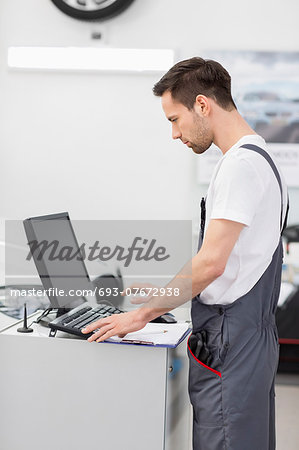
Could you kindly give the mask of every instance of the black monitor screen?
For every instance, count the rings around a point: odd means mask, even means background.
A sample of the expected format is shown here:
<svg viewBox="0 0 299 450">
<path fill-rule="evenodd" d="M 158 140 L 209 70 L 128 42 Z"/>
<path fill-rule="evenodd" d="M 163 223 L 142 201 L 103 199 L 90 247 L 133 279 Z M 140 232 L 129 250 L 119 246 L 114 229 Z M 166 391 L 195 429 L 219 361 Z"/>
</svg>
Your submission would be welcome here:
<svg viewBox="0 0 299 450">
<path fill-rule="evenodd" d="M 24 226 L 30 249 L 30 255 L 34 261 L 39 275 L 50 301 L 52 307 L 57 308 L 72 308 L 85 301 L 85 297 L 92 290 L 92 286 L 89 277 L 68 213 L 62 213 L 30 218 L 24 221 Z"/>
</svg>

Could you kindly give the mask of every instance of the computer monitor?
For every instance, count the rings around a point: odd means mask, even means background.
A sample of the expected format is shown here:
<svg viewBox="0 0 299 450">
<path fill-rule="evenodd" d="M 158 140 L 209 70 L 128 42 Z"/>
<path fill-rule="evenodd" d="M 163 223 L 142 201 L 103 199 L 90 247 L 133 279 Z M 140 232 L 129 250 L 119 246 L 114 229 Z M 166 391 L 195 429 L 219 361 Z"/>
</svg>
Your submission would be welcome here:
<svg viewBox="0 0 299 450">
<path fill-rule="evenodd" d="M 29 218 L 23 221 L 25 231 L 30 249 L 29 257 L 33 258 L 36 267 L 44 288 L 53 308 L 58 308 L 62 313 L 77 306 L 82 303 L 87 301 L 85 296 L 76 294 L 90 291 L 93 289 L 69 216 L 67 212 L 61 213 Z M 69 258 L 69 254 L 77 256 Z"/>
</svg>

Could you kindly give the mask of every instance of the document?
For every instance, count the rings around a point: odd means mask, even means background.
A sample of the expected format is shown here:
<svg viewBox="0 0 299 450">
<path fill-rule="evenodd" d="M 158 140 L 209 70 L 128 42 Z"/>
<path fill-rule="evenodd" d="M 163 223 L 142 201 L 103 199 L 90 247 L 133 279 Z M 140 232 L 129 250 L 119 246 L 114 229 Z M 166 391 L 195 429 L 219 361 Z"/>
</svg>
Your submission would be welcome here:
<svg viewBox="0 0 299 450">
<path fill-rule="evenodd" d="M 174 347 L 187 335 L 189 330 L 191 331 L 190 323 L 186 322 L 179 322 L 174 324 L 160 323 L 149 323 L 142 329 L 136 332 L 128 333 L 124 338 L 120 338 L 115 336 L 106 340 L 106 342 L 119 343 L 136 344 L 140 344 L 158 346 L 165 346 Z"/>
</svg>

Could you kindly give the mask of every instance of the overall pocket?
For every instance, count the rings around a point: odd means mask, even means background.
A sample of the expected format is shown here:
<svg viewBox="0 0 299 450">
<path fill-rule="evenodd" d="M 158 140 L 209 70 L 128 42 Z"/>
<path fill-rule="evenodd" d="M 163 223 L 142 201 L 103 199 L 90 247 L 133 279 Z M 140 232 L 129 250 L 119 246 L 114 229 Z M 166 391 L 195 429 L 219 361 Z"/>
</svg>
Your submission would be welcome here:
<svg viewBox="0 0 299 450">
<path fill-rule="evenodd" d="M 212 369 L 213 361 L 218 359 L 219 352 L 217 346 L 209 344 L 207 341 L 203 341 L 198 339 L 199 333 L 192 333 L 189 337 L 187 344 L 189 358 L 193 359 L 199 364 L 203 367 L 211 371 L 221 377 L 221 372 L 213 368 Z M 191 345 L 192 339 L 196 338 L 195 339 L 197 343 L 196 349 Z M 206 330 L 201 330 L 204 331 Z"/>
<path fill-rule="evenodd" d="M 192 334 L 188 340 L 189 374 L 189 383 L 188 385 L 190 400 L 193 407 L 194 419 L 197 423 L 199 427 L 217 427 L 222 426 L 223 421 L 222 412 L 222 385 L 221 372 L 204 363 L 197 358 L 192 351 L 189 344 Z M 210 348 L 211 352 L 216 355 L 218 354 L 217 347 L 216 349 Z"/>
</svg>

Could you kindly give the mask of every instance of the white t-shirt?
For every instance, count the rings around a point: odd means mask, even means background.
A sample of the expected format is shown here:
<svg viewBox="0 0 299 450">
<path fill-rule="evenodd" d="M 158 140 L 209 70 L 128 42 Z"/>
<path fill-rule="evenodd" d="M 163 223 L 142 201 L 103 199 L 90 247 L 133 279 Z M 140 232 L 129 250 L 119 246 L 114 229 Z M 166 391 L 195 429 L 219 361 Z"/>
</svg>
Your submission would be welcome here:
<svg viewBox="0 0 299 450">
<path fill-rule="evenodd" d="M 239 147 L 245 144 L 251 144 L 256 145 L 267 151 L 277 166 L 272 154 L 267 150 L 265 141 L 260 135 L 249 135 L 243 137 L 232 147 L 226 152 L 215 167 L 209 187 L 206 200 L 206 217 L 205 232 L 211 219 L 226 219 L 238 222 L 245 225 L 228 259 L 224 273 L 202 291 L 200 299 L 207 304 L 230 304 L 251 290 L 270 264 L 273 255 L 278 245 L 280 236 L 281 194 L 277 179 L 268 161 L 261 155 L 251 150 Z M 283 189 L 283 220 L 285 215 L 287 200 L 287 188 L 278 166 Z"/>
</svg>

